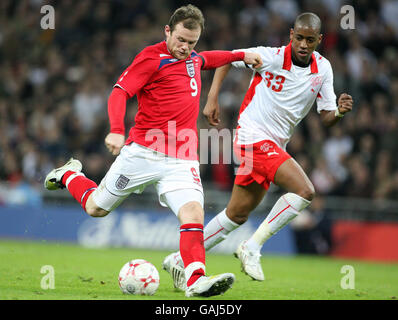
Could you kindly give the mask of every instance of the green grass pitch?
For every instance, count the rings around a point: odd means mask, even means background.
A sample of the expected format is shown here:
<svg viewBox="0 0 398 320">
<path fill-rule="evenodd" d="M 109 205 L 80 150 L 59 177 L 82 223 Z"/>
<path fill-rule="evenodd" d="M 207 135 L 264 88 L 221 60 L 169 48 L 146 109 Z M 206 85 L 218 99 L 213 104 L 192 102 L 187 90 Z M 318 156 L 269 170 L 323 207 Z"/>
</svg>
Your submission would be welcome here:
<svg viewBox="0 0 398 320">
<path fill-rule="evenodd" d="M 142 299 L 165 300 L 179 300 L 186 299 L 183 293 L 174 289 L 171 278 L 161 267 L 162 259 L 170 252 L 162 251 L 140 250 L 129 248 L 117 248 L 95 249 L 84 248 L 73 244 L 0 240 L 0 300 L 138 300 Z M 197 300 L 369 300 L 398 300 L 398 271 L 397 264 L 370 263 L 353 260 L 343 260 L 326 257 L 300 256 L 262 256 L 262 264 L 266 278 L 265 282 L 257 282 L 240 272 L 240 262 L 231 255 L 221 255 L 209 253 L 207 257 L 207 274 L 230 272 L 236 274 L 236 281 L 231 289 L 221 296 L 206 298 L 190 298 Z M 154 296 L 143 296 L 123 295 L 118 286 L 117 276 L 122 265 L 128 261 L 137 258 L 142 258 L 151 262 L 158 268 L 160 275 L 160 287 Z M 41 280 L 46 274 L 41 272 L 41 268 L 47 264 L 54 268 L 55 289 L 41 289 Z M 355 273 L 355 289 L 342 289 L 341 280 L 346 274 L 341 272 L 344 265 L 353 266 Z"/>
</svg>

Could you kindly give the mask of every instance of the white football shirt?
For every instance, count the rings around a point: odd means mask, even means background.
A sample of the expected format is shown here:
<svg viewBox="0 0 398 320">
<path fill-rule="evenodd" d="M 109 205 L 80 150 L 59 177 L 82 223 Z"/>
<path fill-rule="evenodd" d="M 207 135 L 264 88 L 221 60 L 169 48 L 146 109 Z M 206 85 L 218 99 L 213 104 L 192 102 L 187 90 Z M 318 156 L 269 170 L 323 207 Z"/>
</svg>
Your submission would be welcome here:
<svg viewBox="0 0 398 320">
<path fill-rule="evenodd" d="M 318 113 L 323 110 L 333 110 L 337 108 L 333 84 L 333 72 L 329 61 L 314 50 L 309 67 L 300 67 L 292 64 L 292 49 L 291 44 L 281 47 L 258 47 L 238 50 L 260 53 L 263 63 L 262 68 L 255 69 L 247 92 L 240 108 L 237 131 L 235 138 L 238 144 L 250 144 L 265 140 L 271 140 L 284 150 L 293 133 L 295 128 L 310 110 L 316 100 Z M 242 68 L 249 67 L 243 62 L 232 62 L 233 67 Z"/>
</svg>

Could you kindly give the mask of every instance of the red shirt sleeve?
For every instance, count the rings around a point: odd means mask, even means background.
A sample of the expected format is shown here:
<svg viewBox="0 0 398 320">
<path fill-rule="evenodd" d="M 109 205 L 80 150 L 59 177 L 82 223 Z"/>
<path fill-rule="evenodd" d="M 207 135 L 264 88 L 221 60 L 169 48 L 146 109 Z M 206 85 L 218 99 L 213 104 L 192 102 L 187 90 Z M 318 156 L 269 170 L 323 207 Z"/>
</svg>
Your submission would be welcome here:
<svg viewBox="0 0 398 320">
<path fill-rule="evenodd" d="M 123 90 L 119 88 L 114 88 L 111 93 L 108 100 L 108 113 L 110 125 L 110 133 L 116 133 L 124 135 L 125 133 L 124 120 L 126 108 L 126 102 L 129 98 L 128 93 Z"/>
<path fill-rule="evenodd" d="M 159 67 L 159 60 L 155 59 L 144 51 L 143 51 L 137 55 L 129 67 L 120 76 L 113 89 L 108 100 L 108 113 L 110 124 L 110 132 L 113 133 L 125 134 L 124 120 L 126 109 L 126 103 L 128 99 L 132 97 L 147 84 L 152 76 Z"/>
<path fill-rule="evenodd" d="M 199 53 L 199 54 L 204 60 L 204 64 L 201 68 L 205 70 L 217 68 L 235 61 L 239 61 L 244 60 L 245 53 L 242 51 L 237 51 L 237 52 L 217 50 L 213 50 L 211 51 L 204 51 Z"/>
<path fill-rule="evenodd" d="M 154 56 L 148 56 L 144 51 L 138 54 L 132 63 L 122 74 L 116 83 L 114 87 L 118 87 L 122 89 L 128 93 L 130 98 L 135 95 L 138 91 L 146 85 L 159 66 L 159 60 L 152 57 Z"/>
</svg>

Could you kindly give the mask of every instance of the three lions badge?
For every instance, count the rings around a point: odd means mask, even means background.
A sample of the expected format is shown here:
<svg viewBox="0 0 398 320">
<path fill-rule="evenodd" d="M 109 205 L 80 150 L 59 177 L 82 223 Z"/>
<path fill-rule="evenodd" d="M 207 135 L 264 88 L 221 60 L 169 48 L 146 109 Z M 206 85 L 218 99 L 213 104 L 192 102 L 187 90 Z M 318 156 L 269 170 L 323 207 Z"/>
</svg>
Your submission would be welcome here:
<svg viewBox="0 0 398 320">
<path fill-rule="evenodd" d="M 125 188 L 128 184 L 130 180 L 131 179 L 129 179 L 123 175 L 120 175 L 116 181 L 115 183 L 116 189 L 121 190 Z"/>
<path fill-rule="evenodd" d="M 193 60 L 187 60 L 186 63 L 186 67 L 188 75 L 192 78 L 195 76 L 195 71 L 194 64 Z"/>
</svg>

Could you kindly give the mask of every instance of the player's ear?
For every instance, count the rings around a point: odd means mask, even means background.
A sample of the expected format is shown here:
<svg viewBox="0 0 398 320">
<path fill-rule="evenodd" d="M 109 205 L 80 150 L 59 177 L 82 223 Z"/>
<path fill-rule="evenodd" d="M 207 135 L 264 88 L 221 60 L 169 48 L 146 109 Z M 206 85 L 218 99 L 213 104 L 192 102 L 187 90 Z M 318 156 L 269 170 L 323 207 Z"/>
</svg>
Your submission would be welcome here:
<svg viewBox="0 0 398 320">
<path fill-rule="evenodd" d="M 293 39 L 294 30 L 292 27 L 290 30 L 290 41 L 294 40 Z"/>
<path fill-rule="evenodd" d="M 165 34 L 167 38 L 170 37 L 171 31 L 171 30 L 169 25 L 165 25 L 165 30 L 164 28 Z"/>
<path fill-rule="evenodd" d="M 323 36 L 321 33 L 318 38 L 318 46 L 320 44 L 323 38 Z"/>
</svg>

